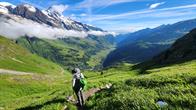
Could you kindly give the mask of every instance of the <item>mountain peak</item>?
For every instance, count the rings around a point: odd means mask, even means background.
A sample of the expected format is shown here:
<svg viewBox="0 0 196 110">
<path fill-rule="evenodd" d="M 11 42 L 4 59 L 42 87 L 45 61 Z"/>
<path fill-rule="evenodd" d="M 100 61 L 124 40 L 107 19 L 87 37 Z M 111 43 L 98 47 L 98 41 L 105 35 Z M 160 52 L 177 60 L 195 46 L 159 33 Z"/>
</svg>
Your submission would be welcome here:
<svg viewBox="0 0 196 110">
<path fill-rule="evenodd" d="M 28 22 L 27 24 L 33 24 L 28 26 L 36 27 L 35 24 L 36 24 L 38 28 L 41 28 L 38 31 L 42 30 L 43 27 L 45 32 L 46 29 L 47 30 L 54 34 L 53 37 L 59 36 L 58 37 L 66 36 L 71 37 L 69 36 L 77 37 L 79 36 L 86 37 L 90 35 L 101 36 L 110 35 L 112 34 L 99 28 L 87 25 L 80 22 L 76 21 L 64 16 L 62 13 L 65 8 L 67 7 L 66 5 L 60 6 L 62 8 L 64 8 L 60 10 L 59 8 L 59 5 L 50 7 L 49 9 L 45 10 L 41 10 L 31 5 L 27 4 L 22 4 L 18 5 L 14 8 L 11 8 L 12 5 L 8 3 L 2 3 L 2 5 L 0 5 L 0 13 L 4 14 L 7 16 L 9 16 L 9 19 L 13 19 L 17 24 L 21 25 L 19 26 L 20 28 L 22 27 L 24 31 L 23 33 L 22 31 L 22 35 L 26 34 L 30 36 L 34 35 L 35 36 L 39 36 L 41 35 L 36 33 L 38 32 L 36 32 L 32 34 L 31 30 L 25 30 L 27 29 L 25 24 Z M 26 19 L 14 20 L 15 19 L 17 19 L 17 17 L 25 18 Z M 8 19 L 6 18 L 2 18 L 6 21 Z M 11 35 L 5 35 L 8 36 L 13 36 Z M 51 35 L 48 37 L 51 38 Z M 5 30 L 9 30 L 11 29 L 7 29 Z M 16 36 L 14 35 L 14 37 L 18 37 Z M 44 35 L 44 36 L 48 36 L 48 35 Z M 43 33 L 43 30 L 42 32 L 39 33 Z M 6 16 L 1 16 L 4 17 Z"/>
<path fill-rule="evenodd" d="M 48 9 L 44 11 L 46 15 L 48 15 L 57 19 L 58 19 L 62 16 L 64 16 L 58 12 L 54 10 L 50 7 Z"/>
<path fill-rule="evenodd" d="M 33 6 L 29 4 L 21 4 L 23 5 L 19 5 L 19 7 L 24 7 L 30 11 L 32 12 L 36 12 L 36 8 Z"/>
<path fill-rule="evenodd" d="M 51 13 L 55 13 L 61 15 L 61 13 L 60 13 L 52 8 L 53 7 L 49 7 L 46 11 Z"/>
</svg>

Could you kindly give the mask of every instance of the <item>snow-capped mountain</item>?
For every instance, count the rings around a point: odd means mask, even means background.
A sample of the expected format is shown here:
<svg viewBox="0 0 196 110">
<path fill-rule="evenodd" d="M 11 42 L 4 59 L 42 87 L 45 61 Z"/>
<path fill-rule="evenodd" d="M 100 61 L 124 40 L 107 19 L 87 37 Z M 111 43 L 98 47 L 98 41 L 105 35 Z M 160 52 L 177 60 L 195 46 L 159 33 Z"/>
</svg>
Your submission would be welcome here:
<svg viewBox="0 0 196 110">
<path fill-rule="evenodd" d="M 35 29 L 36 33 L 43 33 L 44 31 L 37 32 L 43 29 L 38 29 L 41 27 L 47 28 L 44 30 L 49 30 L 53 31 L 47 33 L 53 33 L 55 38 L 58 37 L 67 37 L 71 36 L 76 37 L 85 37 L 89 35 L 104 36 L 112 33 L 103 30 L 99 28 L 78 22 L 66 17 L 61 14 L 50 8 L 46 10 L 41 10 L 31 5 L 27 4 L 23 4 L 16 6 L 6 2 L 0 2 L 0 20 L 1 18 L 0 25 L 1 23 L 0 30 L 1 28 L 0 34 L 2 34 L 9 33 L 4 31 L 9 30 L 12 32 L 12 27 L 10 30 L 10 27 L 14 25 L 15 26 L 19 28 L 14 29 L 14 33 L 18 29 L 20 29 L 20 31 L 24 30 L 26 32 L 24 32 L 19 36 L 25 35 L 29 35 L 29 31 L 31 31 L 26 29 L 30 28 Z M 39 36 L 38 34 L 34 34 L 30 32 L 30 36 Z M 47 35 L 43 35 L 45 36 L 40 36 L 43 37 L 47 37 Z M 6 35 L 9 36 L 9 35 L 10 34 Z"/>
</svg>

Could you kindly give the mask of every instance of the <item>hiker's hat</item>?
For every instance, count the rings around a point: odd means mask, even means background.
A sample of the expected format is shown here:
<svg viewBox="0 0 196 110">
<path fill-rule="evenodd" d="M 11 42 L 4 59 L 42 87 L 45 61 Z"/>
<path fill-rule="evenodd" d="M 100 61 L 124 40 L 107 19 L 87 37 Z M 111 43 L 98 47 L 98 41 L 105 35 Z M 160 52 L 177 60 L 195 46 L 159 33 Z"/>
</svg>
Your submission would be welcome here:
<svg viewBox="0 0 196 110">
<path fill-rule="evenodd" d="M 79 73 L 80 73 L 80 69 L 79 68 L 75 68 L 72 70 L 72 74 Z"/>
</svg>

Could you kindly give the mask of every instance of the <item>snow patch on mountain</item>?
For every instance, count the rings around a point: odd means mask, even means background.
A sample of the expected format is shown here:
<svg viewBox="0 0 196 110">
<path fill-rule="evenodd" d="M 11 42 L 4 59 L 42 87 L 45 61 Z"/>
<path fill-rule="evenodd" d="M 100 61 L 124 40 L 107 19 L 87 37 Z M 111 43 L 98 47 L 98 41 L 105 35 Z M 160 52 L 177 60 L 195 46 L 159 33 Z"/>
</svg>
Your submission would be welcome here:
<svg viewBox="0 0 196 110">
<path fill-rule="evenodd" d="M 28 10 L 32 12 L 36 12 L 36 8 L 28 4 L 24 4 L 24 5 Z"/>
<path fill-rule="evenodd" d="M 9 13 L 8 9 L 0 5 L 0 13 L 7 14 Z"/>
<path fill-rule="evenodd" d="M 74 21 L 66 17 L 62 16 L 59 18 L 65 23 L 69 25 L 71 25 L 75 22 Z"/>
<path fill-rule="evenodd" d="M 48 18 L 53 19 L 46 10 L 42 10 L 42 14 L 43 12 Z"/>
</svg>

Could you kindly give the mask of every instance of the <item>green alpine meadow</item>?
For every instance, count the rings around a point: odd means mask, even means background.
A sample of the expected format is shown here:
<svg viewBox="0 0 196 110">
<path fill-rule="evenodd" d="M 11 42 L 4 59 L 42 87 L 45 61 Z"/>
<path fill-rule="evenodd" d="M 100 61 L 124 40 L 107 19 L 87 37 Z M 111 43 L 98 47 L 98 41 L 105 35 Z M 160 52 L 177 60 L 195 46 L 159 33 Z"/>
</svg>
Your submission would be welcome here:
<svg viewBox="0 0 196 110">
<path fill-rule="evenodd" d="M 0 110 L 196 110 L 196 7 L 195 0 L 180 0 L 100 0 L 55 0 L 51 1 L 45 0 L 0 0 Z"/>
</svg>

